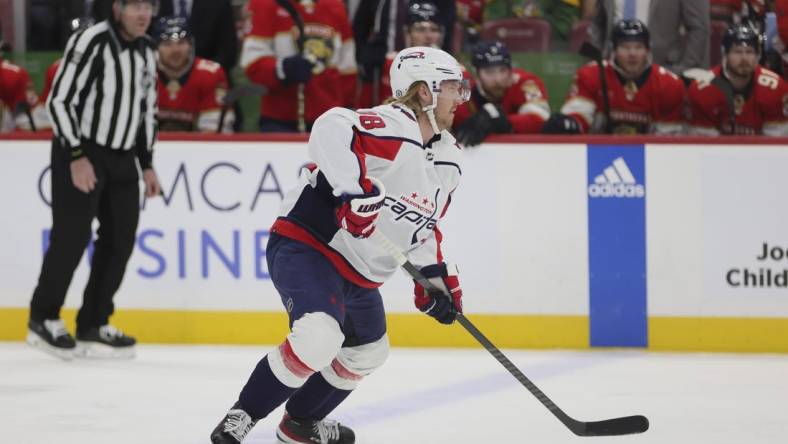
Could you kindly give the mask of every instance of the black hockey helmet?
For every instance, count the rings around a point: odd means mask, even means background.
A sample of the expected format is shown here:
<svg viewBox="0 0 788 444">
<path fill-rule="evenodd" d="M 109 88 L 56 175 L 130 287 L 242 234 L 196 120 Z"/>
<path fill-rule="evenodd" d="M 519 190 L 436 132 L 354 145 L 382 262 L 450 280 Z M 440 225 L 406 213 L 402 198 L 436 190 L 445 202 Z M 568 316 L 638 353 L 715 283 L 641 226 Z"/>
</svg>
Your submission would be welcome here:
<svg viewBox="0 0 788 444">
<path fill-rule="evenodd" d="M 762 39 L 760 33 L 753 28 L 743 24 L 736 24 L 728 28 L 722 38 L 722 48 L 723 54 L 727 54 L 733 46 L 738 45 L 753 47 L 758 53 L 762 53 L 761 46 Z"/>
<path fill-rule="evenodd" d="M 507 47 L 501 41 L 481 41 L 474 46 L 472 50 L 472 64 L 477 70 L 481 68 L 492 66 L 506 66 L 511 67 L 511 56 Z"/>
<path fill-rule="evenodd" d="M 638 41 L 643 42 L 646 47 L 650 49 L 650 34 L 648 28 L 641 20 L 635 19 L 626 19 L 616 22 L 612 31 L 612 40 L 613 48 L 615 48 L 621 43 L 627 41 Z"/>
<path fill-rule="evenodd" d="M 72 34 L 78 32 L 83 31 L 88 28 L 95 24 L 95 18 L 88 16 L 82 17 L 76 17 L 71 19 L 69 23 L 69 29 Z"/>
<path fill-rule="evenodd" d="M 430 1 L 412 1 L 409 5 L 406 18 L 406 23 L 408 27 L 420 22 L 430 22 L 437 23 L 438 9 L 434 3 Z"/>
<path fill-rule="evenodd" d="M 165 16 L 157 20 L 155 36 L 157 43 L 160 43 L 164 41 L 176 41 L 186 39 L 193 41 L 193 37 L 189 27 L 187 19 L 183 17 Z"/>
</svg>

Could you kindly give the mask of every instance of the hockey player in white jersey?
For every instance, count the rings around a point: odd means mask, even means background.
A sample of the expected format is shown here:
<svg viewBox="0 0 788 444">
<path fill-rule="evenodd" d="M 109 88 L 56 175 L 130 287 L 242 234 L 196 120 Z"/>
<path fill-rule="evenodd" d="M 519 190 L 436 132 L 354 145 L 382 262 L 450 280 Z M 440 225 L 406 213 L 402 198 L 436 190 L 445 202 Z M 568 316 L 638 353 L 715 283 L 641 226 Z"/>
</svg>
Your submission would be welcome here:
<svg viewBox="0 0 788 444">
<path fill-rule="evenodd" d="M 288 313 L 291 331 L 281 345 L 267 354 L 253 370 L 237 401 L 211 434 L 212 443 L 241 443 L 255 423 L 287 400 L 286 412 L 276 431 L 280 442 L 339 444 L 355 443 L 353 430 L 326 418 L 364 378 L 384 363 L 389 349 L 383 305 L 378 287 L 395 273 L 398 265 L 371 236 L 376 229 L 386 234 L 424 274 L 444 290 L 444 295 L 431 295 L 415 283 L 415 304 L 419 309 L 444 324 L 451 324 L 462 310 L 461 293 L 456 267 L 447 265 L 442 254 L 439 221 L 444 217 L 462 173 L 461 151 L 449 131 L 457 106 L 468 100 L 470 92 L 464 82 L 460 65 L 453 57 L 437 48 L 413 47 L 400 51 L 390 69 L 393 102 L 367 110 L 331 109 L 316 120 L 307 146 L 311 160 L 300 185 L 286 196 L 279 216 L 273 225 L 266 254 L 270 275 Z"/>
</svg>

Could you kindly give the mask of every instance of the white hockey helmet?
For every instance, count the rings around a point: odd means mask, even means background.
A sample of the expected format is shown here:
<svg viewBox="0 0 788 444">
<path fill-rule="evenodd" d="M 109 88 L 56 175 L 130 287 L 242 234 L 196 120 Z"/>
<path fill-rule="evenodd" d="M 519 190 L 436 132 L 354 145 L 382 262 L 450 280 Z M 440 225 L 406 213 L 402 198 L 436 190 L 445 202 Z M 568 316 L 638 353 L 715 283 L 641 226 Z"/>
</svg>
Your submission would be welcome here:
<svg viewBox="0 0 788 444">
<path fill-rule="evenodd" d="M 456 81 L 464 83 L 462 67 L 454 57 L 441 49 L 429 47 L 412 47 L 401 50 L 395 57 L 390 69 L 390 79 L 393 98 L 403 97 L 414 83 L 424 81 L 432 92 L 433 104 L 426 106 L 421 110 L 426 111 L 434 132 L 439 133 L 433 112 L 437 102 L 437 97 L 441 90 L 441 82 L 446 81 Z M 470 89 L 466 86 L 461 89 L 462 101 L 467 101 L 470 97 Z"/>
</svg>

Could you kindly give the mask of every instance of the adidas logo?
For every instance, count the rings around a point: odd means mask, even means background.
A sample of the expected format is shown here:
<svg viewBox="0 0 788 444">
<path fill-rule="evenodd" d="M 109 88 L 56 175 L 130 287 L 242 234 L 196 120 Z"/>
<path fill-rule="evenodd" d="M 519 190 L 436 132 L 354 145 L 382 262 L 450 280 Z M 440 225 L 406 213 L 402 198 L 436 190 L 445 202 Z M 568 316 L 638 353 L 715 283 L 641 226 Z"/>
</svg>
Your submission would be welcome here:
<svg viewBox="0 0 788 444">
<path fill-rule="evenodd" d="M 589 196 L 605 198 L 609 197 L 624 198 L 643 198 L 645 195 L 645 189 L 643 185 L 638 183 L 622 156 L 613 161 L 611 165 L 605 168 L 602 173 L 594 178 L 594 183 L 590 184 L 588 188 Z"/>
</svg>

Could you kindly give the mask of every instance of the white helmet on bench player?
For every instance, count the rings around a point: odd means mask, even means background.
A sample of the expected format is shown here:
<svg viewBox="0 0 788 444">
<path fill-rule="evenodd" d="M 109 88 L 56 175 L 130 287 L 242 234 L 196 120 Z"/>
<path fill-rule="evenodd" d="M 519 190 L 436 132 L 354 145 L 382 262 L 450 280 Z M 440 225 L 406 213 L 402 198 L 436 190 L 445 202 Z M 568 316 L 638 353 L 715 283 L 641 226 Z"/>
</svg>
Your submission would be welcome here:
<svg viewBox="0 0 788 444">
<path fill-rule="evenodd" d="M 464 84 L 462 67 L 453 56 L 440 49 L 428 47 L 412 47 L 401 50 L 395 57 L 390 69 L 390 76 L 393 98 L 401 98 L 407 93 L 412 84 L 419 82 L 425 82 L 432 93 L 432 104 L 421 108 L 426 112 L 435 134 L 440 132 L 435 119 L 434 110 L 437 104 L 438 95 L 441 91 L 441 83 L 445 81 L 457 81 Z M 465 84 L 461 91 L 463 101 L 467 101 L 470 97 L 470 90 Z"/>
</svg>

